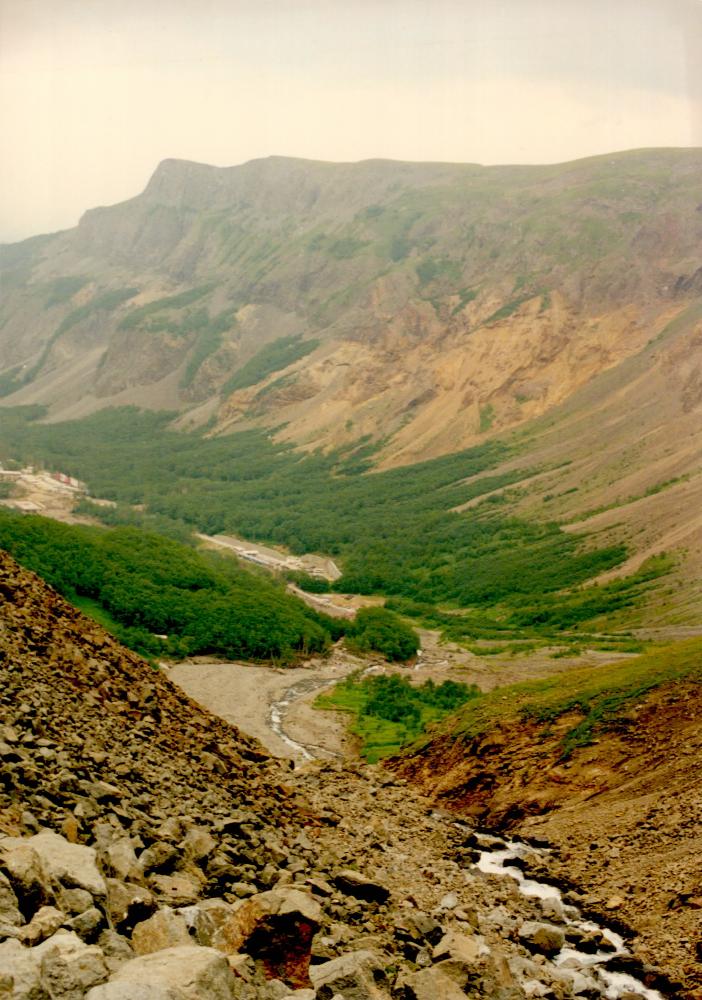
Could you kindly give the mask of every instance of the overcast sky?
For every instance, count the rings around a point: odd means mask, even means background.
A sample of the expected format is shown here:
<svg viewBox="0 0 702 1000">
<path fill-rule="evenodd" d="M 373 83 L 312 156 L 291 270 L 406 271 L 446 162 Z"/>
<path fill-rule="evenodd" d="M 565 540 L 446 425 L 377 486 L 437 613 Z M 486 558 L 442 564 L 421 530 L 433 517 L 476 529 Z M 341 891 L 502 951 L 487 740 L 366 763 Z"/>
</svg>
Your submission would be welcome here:
<svg viewBox="0 0 702 1000">
<path fill-rule="evenodd" d="M 492 163 L 560 161 L 608 151 L 646 146 L 702 146 L 702 0 L 0 0 L 0 240 L 13 240 L 74 225 L 85 208 L 120 201 L 141 191 L 159 160 L 173 156 L 226 166 L 273 154 L 354 161 L 371 157 Z"/>
</svg>

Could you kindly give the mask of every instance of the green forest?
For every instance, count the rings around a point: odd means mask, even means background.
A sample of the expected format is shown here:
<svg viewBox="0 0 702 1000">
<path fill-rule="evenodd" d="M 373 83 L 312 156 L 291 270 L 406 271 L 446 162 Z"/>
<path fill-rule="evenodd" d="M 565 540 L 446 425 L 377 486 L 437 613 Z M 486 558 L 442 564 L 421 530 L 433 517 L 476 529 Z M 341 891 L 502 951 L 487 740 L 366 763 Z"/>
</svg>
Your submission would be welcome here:
<svg viewBox="0 0 702 1000">
<path fill-rule="evenodd" d="M 364 677 L 353 675 L 334 687 L 332 691 L 319 695 L 314 705 L 318 708 L 349 712 L 353 717 L 351 731 L 359 738 L 361 754 L 371 763 L 398 752 L 402 747 L 416 739 L 429 725 L 456 711 L 468 702 L 480 696 L 480 691 L 476 686 L 448 680 L 438 685 L 429 680 L 420 685 L 414 685 L 398 674 Z"/>
<path fill-rule="evenodd" d="M 0 509 L 0 546 L 10 552 L 18 561 L 41 576 L 77 606 L 97 619 L 120 640 L 143 655 L 180 657 L 208 653 L 235 659 L 276 659 L 287 663 L 300 654 L 324 651 L 340 632 L 334 620 L 321 616 L 290 595 L 268 575 L 243 569 L 234 559 L 200 551 L 159 535 L 130 527 L 109 529 L 67 525 L 36 516 L 16 514 Z"/>
<path fill-rule="evenodd" d="M 524 601 L 538 608 L 547 597 L 549 620 L 558 625 L 559 591 L 575 587 L 626 558 L 624 545 L 597 548 L 590 540 L 564 533 L 556 523 L 531 522 L 504 515 L 496 504 L 485 503 L 465 514 L 454 513 L 454 507 L 524 477 L 525 471 L 499 474 L 491 472 L 515 447 L 498 441 L 417 465 L 381 472 L 364 472 L 372 450 L 368 445 L 329 454 L 295 452 L 291 446 L 274 444 L 264 432 L 255 430 L 211 438 L 169 430 L 170 413 L 144 413 L 131 408 L 104 411 L 80 421 L 49 425 L 38 422 L 39 408 L 24 408 L 0 412 L 0 461 L 13 458 L 64 471 L 86 480 L 93 495 L 112 499 L 123 506 L 108 516 L 134 518 L 128 505 L 139 504 L 176 530 L 192 528 L 211 534 L 231 531 L 253 540 L 284 544 L 294 552 L 317 551 L 338 558 L 344 573 L 336 589 L 369 594 L 381 594 L 443 608 L 490 608 L 499 603 L 517 607 L 526 616 Z"/>
</svg>

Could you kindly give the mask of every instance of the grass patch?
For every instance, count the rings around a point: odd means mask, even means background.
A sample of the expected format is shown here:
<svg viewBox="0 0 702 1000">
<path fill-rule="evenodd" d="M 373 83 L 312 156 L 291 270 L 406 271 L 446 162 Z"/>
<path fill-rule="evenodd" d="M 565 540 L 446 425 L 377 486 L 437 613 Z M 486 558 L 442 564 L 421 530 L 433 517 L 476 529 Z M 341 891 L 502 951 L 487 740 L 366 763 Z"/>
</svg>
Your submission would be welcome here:
<svg viewBox="0 0 702 1000">
<path fill-rule="evenodd" d="M 429 680 L 420 686 L 413 686 L 402 676 L 394 674 L 364 678 L 353 675 L 334 687 L 332 691 L 318 695 L 314 704 L 316 708 L 348 712 L 353 718 L 349 729 L 361 741 L 361 753 L 370 764 L 384 757 L 395 754 L 404 746 L 411 742 L 432 723 L 440 720 L 468 701 L 478 697 L 480 693 L 477 687 L 447 680 L 438 686 Z"/>
<path fill-rule="evenodd" d="M 178 311 L 195 302 L 212 290 L 213 284 L 208 284 L 190 289 L 178 294 L 159 299 L 132 310 L 119 323 L 118 330 L 131 330 L 141 326 L 146 319 L 158 313 L 166 311 Z"/>
<path fill-rule="evenodd" d="M 45 286 L 47 295 L 44 301 L 44 308 L 47 309 L 65 302 L 71 299 L 80 289 L 86 285 L 89 279 L 84 276 L 66 276 L 59 277 L 49 282 Z"/>
<path fill-rule="evenodd" d="M 301 335 L 280 338 L 265 346 L 235 373 L 229 379 L 222 388 L 222 393 L 226 395 L 238 390 L 257 384 L 274 372 L 284 369 L 312 352 L 319 344 L 318 340 L 303 340 Z"/>
<path fill-rule="evenodd" d="M 468 740 L 478 737 L 494 726 L 522 725 L 530 720 L 548 727 L 565 714 L 576 713 L 581 717 L 563 736 L 561 744 L 563 756 L 568 757 L 576 747 L 590 744 L 598 731 L 624 722 L 627 713 L 637 700 L 661 685 L 684 681 L 702 682 L 702 639 L 692 639 L 669 646 L 652 650 L 641 656 L 606 665 L 575 670 L 541 679 L 495 689 L 463 707 L 450 730 L 456 737 Z"/>
</svg>

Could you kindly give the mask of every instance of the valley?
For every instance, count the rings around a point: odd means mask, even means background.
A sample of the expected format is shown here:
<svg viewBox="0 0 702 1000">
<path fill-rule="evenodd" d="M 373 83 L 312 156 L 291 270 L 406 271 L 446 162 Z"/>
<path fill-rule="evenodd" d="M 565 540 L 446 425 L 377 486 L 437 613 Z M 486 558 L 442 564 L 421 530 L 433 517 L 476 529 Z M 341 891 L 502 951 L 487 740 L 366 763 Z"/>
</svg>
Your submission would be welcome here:
<svg viewBox="0 0 702 1000">
<path fill-rule="evenodd" d="M 166 159 L 141 194 L 121 204 L 88 211 L 74 229 L 0 249 L 0 995 L 19 1000 L 700 1000 L 702 993 L 700 770 L 702 766 L 702 151 L 651 148 L 538 168 L 374 161 L 338 164 L 274 157 L 229 168 Z"/>
<path fill-rule="evenodd" d="M 522 897 L 510 875 L 495 873 L 484 854 L 502 846 L 441 811 L 393 773 L 339 762 L 308 765 L 287 773 L 254 742 L 194 704 L 163 676 L 120 648 L 104 632 L 3 556 L 0 580 L 6 600 L 0 605 L 2 650 L 15 666 L 3 691 L 5 784 L 0 791 L 0 860 L 9 877 L 4 887 L 5 941 L 0 947 L 0 972 L 11 985 L 19 973 L 38 993 L 53 981 L 98 998 L 144 985 L 241 1000 L 272 1000 L 309 988 L 325 996 L 325 982 L 376 997 L 480 996 L 510 1000 L 532 995 L 537 985 L 557 996 L 647 997 L 694 996 L 694 978 L 661 939 L 661 955 L 670 971 L 687 976 L 687 990 L 656 970 L 638 940 L 618 922 L 629 950 L 577 915 L 575 903 L 590 917 L 595 909 L 586 884 L 569 887 L 561 904 L 552 889 Z M 19 859 L 37 857 L 31 883 Z M 594 953 L 610 974 L 602 980 L 593 970 Z M 539 855 L 526 850 L 527 864 L 541 870 Z M 604 908 L 601 923 L 612 926 L 612 906 Z M 130 743 L 113 738 L 129 724 Z M 41 784 L 32 763 L 43 760 Z M 93 905 L 72 917 L 69 907 Z"/>
</svg>

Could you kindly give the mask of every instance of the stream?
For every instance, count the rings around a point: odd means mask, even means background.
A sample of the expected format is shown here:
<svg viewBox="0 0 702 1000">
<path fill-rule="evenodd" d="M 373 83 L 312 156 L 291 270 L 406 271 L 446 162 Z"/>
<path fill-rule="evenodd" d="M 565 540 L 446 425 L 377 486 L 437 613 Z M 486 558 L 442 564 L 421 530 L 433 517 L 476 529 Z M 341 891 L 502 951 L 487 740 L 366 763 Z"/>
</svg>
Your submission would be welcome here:
<svg viewBox="0 0 702 1000">
<path fill-rule="evenodd" d="M 581 993 L 590 997 L 594 992 L 607 1000 L 619 1000 L 633 995 L 651 1000 L 664 1000 L 659 992 L 649 988 L 631 974 L 607 968 L 612 963 L 631 956 L 621 935 L 592 921 L 586 920 L 576 907 L 564 903 L 561 892 L 557 887 L 531 879 L 522 869 L 522 865 L 527 868 L 530 859 L 534 862 L 548 857 L 548 848 L 536 848 L 518 840 L 506 839 L 477 832 L 459 823 L 457 828 L 469 833 L 478 846 L 479 856 L 473 867 L 486 874 L 512 878 L 524 896 L 541 900 L 544 904 L 544 923 L 552 922 L 565 933 L 565 944 L 551 960 L 556 967 L 569 970 L 583 978 Z"/>
<path fill-rule="evenodd" d="M 662 994 L 648 987 L 633 975 L 610 967 L 619 960 L 632 957 L 622 936 L 616 932 L 585 918 L 577 908 L 564 902 L 561 891 L 555 886 L 535 880 L 521 869 L 548 858 L 549 848 L 534 847 L 516 839 L 508 839 L 475 830 L 457 821 L 456 827 L 471 837 L 478 852 L 478 858 L 473 867 L 484 874 L 513 879 L 523 896 L 542 901 L 544 910 L 543 923 L 552 924 L 565 934 L 565 944 L 550 960 L 556 968 L 568 970 L 574 978 L 574 992 L 585 997 L 599 996 L 605 1000 L 628 1000 L 633 997 L 640 997 L 644 1000 L 663 1000 Z M 270 705 L 268 719 L 271 730 L 304 762 L 320 759 L 339 758 L 338 754 L 313 745 L 304 745 L 292 738 L 284 729 L 286 710 L 293 702 L 336 683 L 335 679 L 322 681 L 308 678 L 293 685 L 277 700 Z"/>
<path fill-rule="evenodd" d="M 286 746 L 293 750 L 302 761 L 307 762 L 317 759 L 335 759 L 341 756 L 324 748 L 311 745 L 304 745 L 293 739 L 284 729 L 284 720 L 287 708 L 294 702 L 314 692 L 320 691 L 337 683 L 339 679 L 333 678 L 322 681 L 312 678 L 298 682 L 285 691 L 281 698 L 271 703 L 268 713 L 268 723 L 270 728 Z"/>
</svg>

